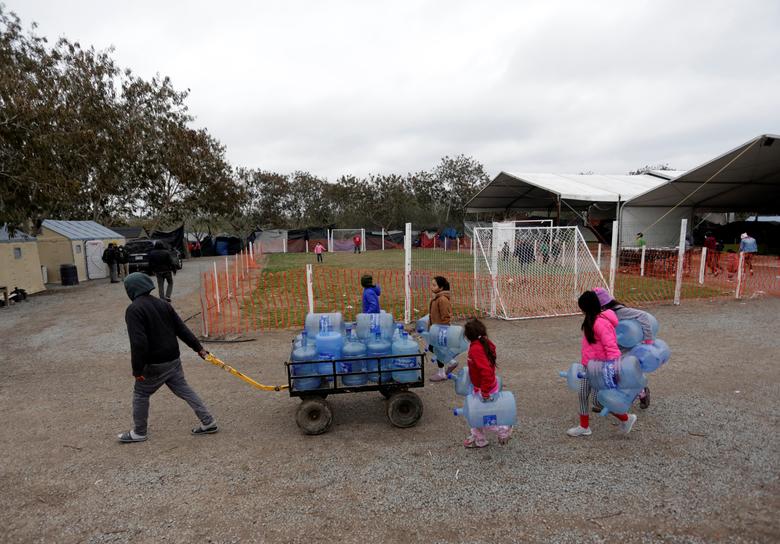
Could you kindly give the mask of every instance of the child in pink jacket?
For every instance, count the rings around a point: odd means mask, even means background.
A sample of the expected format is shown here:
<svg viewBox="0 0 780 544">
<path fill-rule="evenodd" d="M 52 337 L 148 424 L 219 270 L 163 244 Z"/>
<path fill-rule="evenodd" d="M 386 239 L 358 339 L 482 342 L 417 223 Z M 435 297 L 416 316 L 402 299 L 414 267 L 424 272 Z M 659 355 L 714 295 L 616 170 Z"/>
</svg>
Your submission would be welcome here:
<svg viewBox="0 0 780 544">
<path fill-rule="evenodd" d="M 602 310 L 598 295 L 593 291 L 586 291 L 578 298 L 578 304 L 585 317 L 582 324 L 583 337 L 581 343 L 581 363 L 587 368 L 590 360 L 610 361 L 618 359 L 621 355 L 617 342 L 615 328 L 618 323 L 618 318 L 612 310 Z M 579 396 L 579 413 L 580 425 L 567 430 L 567 434 L 573 437 L 592 435 L 589 425 L 588 402 L 592 389 L 586 376 L 581 381 Z M 625 433 L 629 433 L 636 419 L 636 415 L 620 414 L 613 414 L 621 421 L 620 428 Z"/>
</svg>

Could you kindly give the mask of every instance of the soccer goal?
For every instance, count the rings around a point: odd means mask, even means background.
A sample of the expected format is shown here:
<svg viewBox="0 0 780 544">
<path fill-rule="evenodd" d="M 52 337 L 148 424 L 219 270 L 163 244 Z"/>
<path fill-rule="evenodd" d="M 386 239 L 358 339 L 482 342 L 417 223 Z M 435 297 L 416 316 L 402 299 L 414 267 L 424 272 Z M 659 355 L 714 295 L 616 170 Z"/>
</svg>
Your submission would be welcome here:
<svg viewBox="0 0 780 544">
<path fill-rule="evenodd" d="M 599 286 L 606 287 L 606 283 L 578 227 L 554 227 L 546 226 L 520 227 L 497 223 L 492 227 L 475 227 L 474 254 L 474 266 L 475 286 L 486 286 L 482 288 L 475 287 L 475 307 L 493 317 L 513 319 L 567 315 L 579 313 L 577 300 L 582 291 Z"/>
<path fill-rule="evenodd" d="M 330 252 L 339 251 L 354 251 L 354 236 L 360 236 L 360 250 L 365 252 L 365 229 L 334 229 L 330 231 L 329 238 L 329 245 L 328 249 Z"/>
</svg>

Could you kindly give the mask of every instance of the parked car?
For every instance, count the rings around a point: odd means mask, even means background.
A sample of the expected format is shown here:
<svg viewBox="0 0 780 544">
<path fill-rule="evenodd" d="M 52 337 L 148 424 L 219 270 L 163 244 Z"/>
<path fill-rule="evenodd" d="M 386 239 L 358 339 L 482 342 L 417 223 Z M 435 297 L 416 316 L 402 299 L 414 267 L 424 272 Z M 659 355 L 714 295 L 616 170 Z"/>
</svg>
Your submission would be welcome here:
<svg viewBox="0 0 780 544">
<path fill-rule="evenodd" d="M 129 272 L 141 271 L 149 273 L 149 254 L 154 248 L 156 240 L 146 239 L 135 239 L 127 242 L 125 246 L 127 252 L 129 256 Z M 175 265 L 178 270 L 182 269 L 182 261 L 181 256 L 178 250 L 170 247 L 164 240 L 163 244 L 167 250 L 171 252 Z"/>
</svg>

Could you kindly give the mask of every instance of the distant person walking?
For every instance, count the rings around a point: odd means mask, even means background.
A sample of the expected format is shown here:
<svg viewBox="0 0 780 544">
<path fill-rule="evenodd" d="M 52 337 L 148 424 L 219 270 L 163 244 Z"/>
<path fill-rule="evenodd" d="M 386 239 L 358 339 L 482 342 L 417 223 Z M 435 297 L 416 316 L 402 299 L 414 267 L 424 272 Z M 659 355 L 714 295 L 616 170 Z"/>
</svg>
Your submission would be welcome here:
<svg viewBox="0 0 780 544">
<path fill-rule="evenodd" d="M 318 264 L 323 262 L 323 255 L 322 255 L 325 250 L 325 248 L 321 242 L 317 242 L 315 245 L 314 250 Z"/>
<path fill-rule="evenodd" d="M 749 269 L 751 275 L 753 275 L 753 256 L 757 251 L 757 241 L 746 233 L 742 233 L 739 250 L 744 256 L 744 266 Z"/>
<path fill-rule="evenodd" d="M 704 245 L 707 249 L 707 258 L 706 256 L 707 265 L 714 276 L 718 275 L 720 271 L 719 261 L 718 244 L 716 239 L 710 230 L 705 233 Z"/>
<path fill-rule="evenodd" d="M 119 441 L 124 443 L 141 442 L 147 440 L 147 427 L 149 408 L 149 398 L 164 384 L 177 396 L 186 401 L 194 411 L 201 423 L 190 432 L 195 435 L 215 433 L 218 429 L 215 419 L 203 402 L 186 381 L 181 363 L 178 339 L 183 341 L 203 359 L 209 354 L 184 323 L 170 304 L 149 295 L 155 286 L 150 277 L 145 274 L 136 272 L 125 278 L 124 285 L 131 302 L 126 311 L 125 317 L 131 350 L 132 373 L 135 379 L 133 398 L 134 429 L 118 434 Z"/>
<path fill-rule="evenodd" d="M 360 235 L 356 234 L 352 239 L 353 243 L 353 253 L 361 254 L 361 248 L 362 240 Z"/>
<path fill-rule="evenodd" d="M 381 289 L 378 285 L 374 285 L 372 276 L 368 274 L 361 275 L 360 284 L 364 289 L 362 297 L 362 312 L 370 314 L 379 314 L 381 310 L 379 297 L 381 296 Z"/>
<path fill-rule="evenodd" d="M 124 245 L 117 246 L 117 257 L 119 277 L 123 279 L 127 277 L 129 273 L 129 254 Z"/>
<path fill-rule="evenodd" d="M 102 261 L 108 265 L 111 283 L 118 283 L 119 281 L 117 277 L 118 257 L 116 246 L 114 243 L 109 243 L 108 247 L 104 251 L 102 257 Z"/>
<path fill-rule="evenodd" d="M 157 241 L 149 255 L 149 269 L 156 275 L 158 286 L 158 294 L 160 298 L 170 302 L 173 286 L 173 275 L 175 274 L 176 266 L 172 256 L 171 251 L 166 248 L 163 242 Z M 167 281 L 167 288 L 164 293 L 165 282 Z"/>
<path fill-rule="evenodd" d="M 642 232 L 636 233 L 636 237 L 637 247 L 642 247 L 646 246 L 646 241 Z"/>
</svg>

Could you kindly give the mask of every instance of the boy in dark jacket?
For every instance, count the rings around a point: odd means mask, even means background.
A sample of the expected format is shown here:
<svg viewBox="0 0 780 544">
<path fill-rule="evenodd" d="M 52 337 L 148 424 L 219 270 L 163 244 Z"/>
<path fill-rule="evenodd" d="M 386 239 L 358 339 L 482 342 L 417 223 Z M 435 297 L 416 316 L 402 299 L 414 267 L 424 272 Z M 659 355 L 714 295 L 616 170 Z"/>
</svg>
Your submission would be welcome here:
<svg viewBox="0 0 780 544">
<path fill-rule="evenodd" d="M 184 323 L 170 304 L 150 295 L 155 286 L 149 276 L 136 272 L 127 276 L 124 281 L 125 289 L 132 302 L 127 308 L 125 317 L 131 348 L 132 374 L 135 378 L 133 401 L 134 429 L 118 435 L 119 442 L 144 442 L 147 437 L 147 425 L 149 406 L 149 397 L 165 384 L 174 394 L 187 402 L 201 421 L 201 425 L 192 429 L 192 433 L 197 435 L 217 432 L 217 424 L 205 404 L 186 382 L 181 363 L 178 339 L 182 340 L 203 359 L 208 353 Z"/>
<path fill-rule="evenodd" d="M 373 313 L 377 314 L 381 312 L 379 298 L 381 291 L 380 287 L 373 285 L 373 279 L 371 275 L 366 274 L 361 277 L 361 285 L 364 289 L 362 297 L 362 313 Z"/>
</svg>

